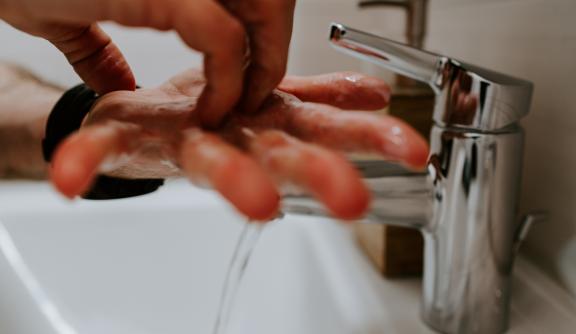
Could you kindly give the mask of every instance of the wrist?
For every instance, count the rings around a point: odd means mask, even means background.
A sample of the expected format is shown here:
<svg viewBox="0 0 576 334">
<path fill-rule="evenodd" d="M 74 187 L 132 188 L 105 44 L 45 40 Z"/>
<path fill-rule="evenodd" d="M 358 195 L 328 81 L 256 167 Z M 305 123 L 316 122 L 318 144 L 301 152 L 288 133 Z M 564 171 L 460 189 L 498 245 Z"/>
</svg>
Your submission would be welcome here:
<svg viewBox="0 0 576 334">
<path fill-rule="evenodd" d="M 39 81 L 20 78 L 13 81 L 9 87 L 2 88 L 0 85 L 0 128 L 22 129 L 27 135 L 40 142 L 44 135 L 44 129 L 50 112 L 62 94 L 63 90 Z"/>
<path fill-rule="evenodd" d="M 79 129 L 98 98 L 96 92 L 84 84 L 81 84 L 67 91 L 59 100 L 51 112 L 46 125 L 46 133 L 42 144 L 44 159 L 49 162 L 53 160 L 55 151 L 60 144 Z M 85 199 L 100 200 L 117 199 L 138 196 L 150 193 L 156 191 L 165 181 L 161 179 L 143 179 L 121 178 L 104 175 L 97 175 L 90 188 L 85 190 L 81 197 Z M 55 170 L 60 170 L 56 164 Z M 58 164 L 58 160 L 54 163 Z M 135 127 L 131 125 L 128 127 Z"/>
<path fill-rule="evenodd" d="M 63 91 L 52 85 L 43 82 L 29 73 L 17 67 L 0 65 L 0 177 L 13 177 L 42 178 L 46 176 L 46 165 L 43 161 L 41 151 L 41 141 L 44 135 L 44 131 L 47 118 L 51 110 L 61 95 Z"/>
</svg>

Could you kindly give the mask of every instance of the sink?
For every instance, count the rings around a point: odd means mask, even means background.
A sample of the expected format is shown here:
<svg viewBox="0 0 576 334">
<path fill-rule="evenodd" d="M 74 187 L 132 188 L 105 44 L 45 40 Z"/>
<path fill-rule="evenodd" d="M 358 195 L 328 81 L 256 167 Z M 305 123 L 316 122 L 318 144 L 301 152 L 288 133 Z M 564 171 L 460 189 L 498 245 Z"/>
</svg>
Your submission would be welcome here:
<svg viewBox="0 0 576 334">
<path fill-rule="evenodd" d="M 182 181 L 173 181 L 152 195 L 139 198 L 107 202 L 67 201 L 56 195 L 48 184 L 33 182 L 3 182 L 0 186 L 0 333 L 21 334 L 167 334 L 212 333 L 228 263 L 245 222 L 213 192 L 197 189 Z M 327 219 L 289 215 L 265 228 L 245 273 L 229 322 L 228 333 L 300 333 L 366 334 L 377 333 L 431 333 L 419 320 L 420 283 L 418 279 L 384 280 L 373 269 L 357 246 L 347 226 Z M 520 281 L 512 310 L 512 333 L 539 333 L 541 328 L 556 328 L 555 333 L 565 333 L 561 330 L 575 327 L 569 319 L 571 301 L 559 302 L 561 293 L 552 294 L 534 287 L 538 275 L 526 261 L 521 260 L 520 273 L 531 278 Z M 558 313 L 550 311 L 557 305 L 564 305 Z"/>
<path fill-rule="evenodd" d="M 197 189 L 184 182 L 171 182 L 157 193 L 139 198 L 109 202 L 69 202 L 59 197 L 45 183 L 7 183 L 0 186 L 0 216 L 4 232 L 0 260 L 0 333 L 85 334 L 151 334 L 210 333 L 213 328 L 226 270 L 236 243 L 245 222 L 214 193 Z M 379 333 L 389 325 L 381 292 L 382 282 L 357 247 L 347 227 L 327 219 L 289 216 L 265 228 L 246 273 L 229 324 L 229 333 Z M 417 308 L 403 317 L 417 319 Z M 419 296 L 416 288 L 411 294 L 415 304 Z"/>
</svg>

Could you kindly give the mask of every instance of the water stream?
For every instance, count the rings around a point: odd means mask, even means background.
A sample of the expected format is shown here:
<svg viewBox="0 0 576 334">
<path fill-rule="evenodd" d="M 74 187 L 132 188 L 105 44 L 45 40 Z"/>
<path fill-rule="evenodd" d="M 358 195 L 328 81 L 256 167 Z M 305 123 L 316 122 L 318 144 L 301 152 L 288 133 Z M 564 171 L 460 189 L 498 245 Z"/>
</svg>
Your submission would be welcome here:
<svg viewBox="0 0 576 334">
<path fill-rule="evenodd" d="M 230 262 L 228 268 L 225 278 L 215 324 L 213 334 L 226 334 L 231 312 L 234 307 L 237 293 L 240 287 L 247 267 L 249 263 L 255 247 L 259 239 L 264 225 L 257 223 L 252 223 L 248 222 L 244 227 L 239 237 Z"/>
</svg>

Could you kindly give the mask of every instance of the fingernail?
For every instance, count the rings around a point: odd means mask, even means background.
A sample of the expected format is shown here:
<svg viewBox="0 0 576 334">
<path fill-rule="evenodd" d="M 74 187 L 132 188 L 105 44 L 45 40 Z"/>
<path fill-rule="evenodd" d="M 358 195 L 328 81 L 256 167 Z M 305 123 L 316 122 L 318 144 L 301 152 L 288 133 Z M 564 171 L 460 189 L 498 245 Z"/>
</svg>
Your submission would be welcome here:
<svg viewBox="0 0 576 334">
<path fill-rule="evenodd" d="M 426 164 L 428 156 L 428 146 L 424 139 L 419 136 L 420 135 L 407 133 L 401 126 L 395 126 L 390 129 L 389 135 L 384 138 L 382 149 L 384 154 L 389 158 L 394 159 L 413 169 L 420 169 Z"/>
<path fill-rule="evenodd" d="M 390 135 L 385 139 L 383 148 L 386 153 L 391 156 L 395 158 L 403 158 L 406 153 L 406 144 L 407 146 L 404 130 L 399 126 L 393 126 L 390 130 Z"/>
</svg>

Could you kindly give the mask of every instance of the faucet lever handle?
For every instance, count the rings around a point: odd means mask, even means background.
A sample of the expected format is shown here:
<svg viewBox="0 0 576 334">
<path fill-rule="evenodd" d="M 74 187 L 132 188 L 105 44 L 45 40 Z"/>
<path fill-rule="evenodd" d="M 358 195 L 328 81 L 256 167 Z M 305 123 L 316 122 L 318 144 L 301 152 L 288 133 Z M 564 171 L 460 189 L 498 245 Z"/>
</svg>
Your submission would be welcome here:
<svg viewBox="0 0 576 334">
<path fill-rule="evenodd" d="M 362 58 L 375 64 L 429 85 L 437 95 L 433 119 L 436 123 L 443 126 L 451 126 L 483 132 L 494 132 L 516 123 L 529 112 L 533 87 L 530 82 L 459 61 L 455 59 L 429 52 L 384 38 L 350 28 L 338 23 L 333 23 L 331 27 L 330 41 L 338 49 L 358 58 Z"/>
<path fill-rule="evenodd" d="M 524 216 L 519 225 L 515 234 L 514 247 L 514 252 L 517 254 L 523 242 L 526 238 L 533 225 L 548 220 L 549 216 L 549 213 L 545 211 L 536 211 L 527 214 Z"/>
</svg>

